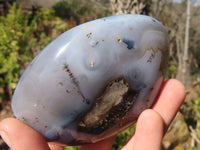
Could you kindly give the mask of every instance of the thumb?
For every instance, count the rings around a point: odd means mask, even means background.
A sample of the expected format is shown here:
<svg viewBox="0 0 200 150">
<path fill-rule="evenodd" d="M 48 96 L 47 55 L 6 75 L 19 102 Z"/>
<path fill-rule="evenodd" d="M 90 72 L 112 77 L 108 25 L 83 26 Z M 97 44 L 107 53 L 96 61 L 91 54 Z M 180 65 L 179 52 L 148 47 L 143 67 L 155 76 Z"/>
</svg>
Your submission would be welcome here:
<svg viewBox="0 0 200 150">
<path fill-rule="evenodd" d="M 50 150 L 46 141 L 40 134 L 33 129 L 27 125 L 16 119 L 12 118 L 8 118 L 0 122 L 0 133 L 2 138 L 8 145 L 12 150 L 37 150 Z"/>
</svg>

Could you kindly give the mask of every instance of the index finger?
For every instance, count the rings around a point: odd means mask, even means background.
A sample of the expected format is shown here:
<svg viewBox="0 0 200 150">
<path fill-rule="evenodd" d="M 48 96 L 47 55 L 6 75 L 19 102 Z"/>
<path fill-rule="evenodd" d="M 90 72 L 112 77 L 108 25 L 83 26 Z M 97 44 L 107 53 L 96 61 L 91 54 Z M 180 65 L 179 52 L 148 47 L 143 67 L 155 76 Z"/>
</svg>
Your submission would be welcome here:
<svg viewBox="0 0 200 150">
<path fill-rule="evenodd" d="M 152 109 L 158 112 L 162 117 L 166 127 L 170 126 L 169 125 L 172 121 L 179 109 L 183 102 L 184 102 L 185 96 L 186 95 L 185 92 L 186 91 L 184 85 L 179 81 L 175 79 L 168 79 L 164 84 L 157 101 L 154 105 Z"/>
</svg>

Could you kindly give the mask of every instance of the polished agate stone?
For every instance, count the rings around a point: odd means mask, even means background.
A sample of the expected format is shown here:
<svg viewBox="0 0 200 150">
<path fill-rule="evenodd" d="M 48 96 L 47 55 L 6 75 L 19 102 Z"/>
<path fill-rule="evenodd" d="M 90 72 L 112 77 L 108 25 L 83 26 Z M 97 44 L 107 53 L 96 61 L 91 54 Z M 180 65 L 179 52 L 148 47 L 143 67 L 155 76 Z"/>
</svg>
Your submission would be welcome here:
<svg viewBox="0 0 200 150">
<path fill-rule="evenodd" d="M 70 145 L 77 145 L 98 142 L 114 135 L 125 129 L 137 121 L 138 116 L 143 110 L 151 107 L 154 103 L 158 95 L 163 82 L 168 54 L 168 40 L 167 31 L 161 23 L 152 17 L 141 15 L 122 15 L 107 17 L 82 24 L 67 31 L 59 36 L 46 47 L 41 52 L 30 64 L 23 74 L 15 90 L 12 101 L 12 107 L 15 117 L 32 127 L 40 133 L 49 141 L 54 141 Z"/>
</svg>

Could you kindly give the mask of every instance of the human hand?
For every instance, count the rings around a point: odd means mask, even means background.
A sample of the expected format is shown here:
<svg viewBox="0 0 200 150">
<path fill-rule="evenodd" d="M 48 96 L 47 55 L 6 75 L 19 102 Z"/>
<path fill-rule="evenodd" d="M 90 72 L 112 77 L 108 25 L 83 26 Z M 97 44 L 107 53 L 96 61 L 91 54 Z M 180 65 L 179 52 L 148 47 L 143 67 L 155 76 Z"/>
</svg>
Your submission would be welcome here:
<svg viewBox="0 0 200 150">
<path fill-rule="evenodd" d="M 166 81 L 162 89 L 159 97 L 157 101 L 154 105 L 152 109 L 148 109 L 142 112 L 138 119 L 135 133 L 134 134 L 127 143 L 121 150 L 160 150 L 161 148 L 163 136 L 176 114 L 184 100 L 185 96 L 185 89 L 183 85 L 178 81 L 173 79 L 169 79 L 171 80 Z M 1 136 L 4 140 L 9 146 L 13 150 L 56 150 L 64 150 L 64 146 L 58 145 L 55 143 L 49 142 L 48 144 L 46 141 L 40 134 L 25 124 L 18 120 L 13 118 L 8 118 L 0 122 L 0 132 Z M 90 144 L 81 146 L 81 150 L 107 150 L 111 149 L 115 137 L 113 137 L 108 139 L 94 144 Z"/>
</svg>

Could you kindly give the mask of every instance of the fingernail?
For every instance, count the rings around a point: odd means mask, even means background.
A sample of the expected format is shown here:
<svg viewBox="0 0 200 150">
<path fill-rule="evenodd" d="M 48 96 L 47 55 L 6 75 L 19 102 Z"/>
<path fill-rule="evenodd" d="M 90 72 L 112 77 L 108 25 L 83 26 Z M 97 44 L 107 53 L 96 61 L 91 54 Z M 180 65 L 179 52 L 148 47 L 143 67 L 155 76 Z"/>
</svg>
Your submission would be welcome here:
<svg viewBox="0 0 200 150">
<path fill-rule="evenodd" d="M 5 131 L 0 130 L 0 133 L 1 137 L 8 146 L 10 147 L 11 142 L 10 141 L 9 137 Z"/>
</svg>

